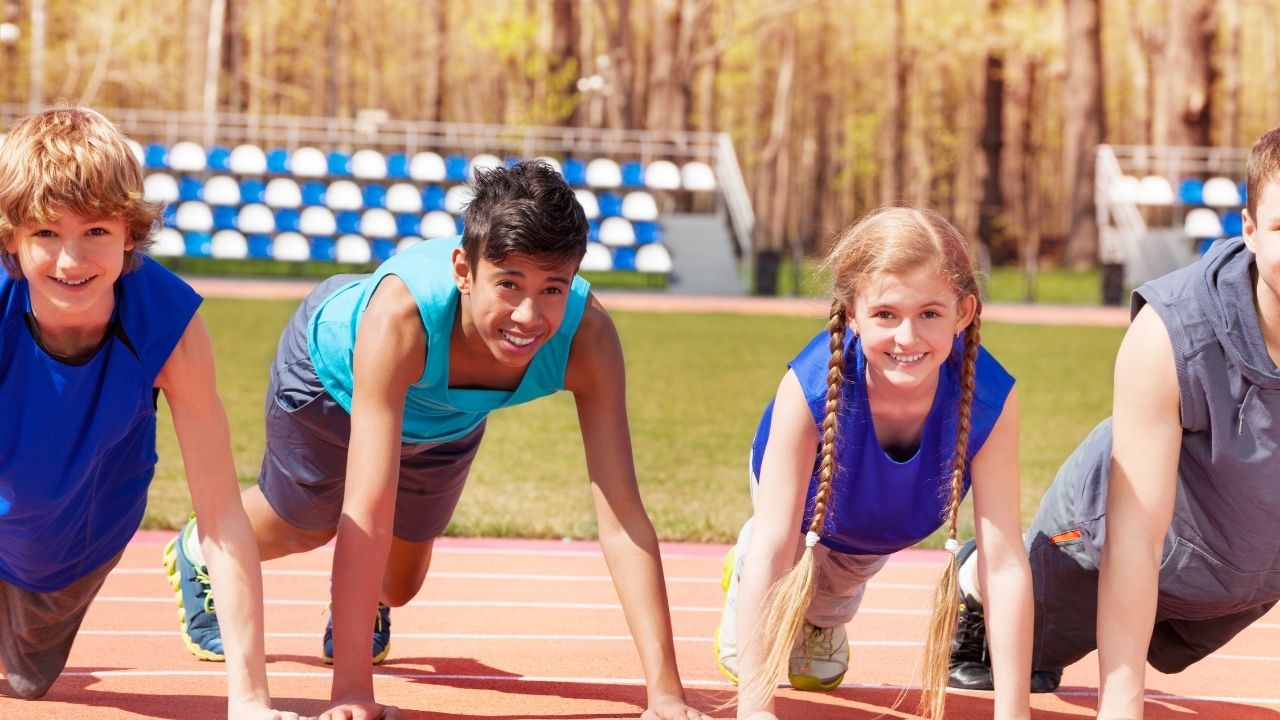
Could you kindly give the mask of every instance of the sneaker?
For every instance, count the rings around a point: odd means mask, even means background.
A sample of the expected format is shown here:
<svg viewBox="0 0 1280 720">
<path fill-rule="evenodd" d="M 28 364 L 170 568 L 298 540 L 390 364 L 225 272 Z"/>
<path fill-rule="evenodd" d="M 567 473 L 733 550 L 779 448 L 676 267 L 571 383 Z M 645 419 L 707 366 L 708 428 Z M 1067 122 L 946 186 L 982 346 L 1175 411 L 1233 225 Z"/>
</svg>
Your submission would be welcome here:
<svg viewBox="0 0 1280 720">
<path fill-rule="evenodd" d="M 987 648 L 983 607 L 978 599 L 966 593 L 961 593 L 955 634 L 951 646 L 948 685 L 953 688 L 990 691 L 995 689 Z M 1047 693 L 1055 691 L 1060 685 L 1062 670 L 1033 669 L 1030 684 L 1031 693 Z M 957 555 L 957 564 L 962 565 L 976 550 L 976 541 L 972 539 L 966 542 Z"/>
<path fill-rule="evenodd" d="M 178 613 L 183 641 L 189 651 L 198 659 L 210 661 L 224 661 L 223 645 L 212 593 L 211 583 L 206 565 L 194 563 L 185 550 L 188 535 L 196 529 L 194 516 L 187 523 L 179 534 L 165 546 L 163 556 L 166 573 L 178 604 Z"/>
<path fill-rule="evenodd" d="M 829 628 L 819 628 L 806 621 L 792 651 L 789 664 L 788 675 L 791 685 L 798 690 L 817 692 L 827 692 L 839 687 L 849 666 L 849 648 L 845 626 L 841 625 Z"/>
<path fill-rule="evenodd" d="M 735 575 L 736 545 L 730 547 L 725 556 L 722 566 L 721 588 L 726 594 L 720 623 L 713 635 L 713 649 L 719 670 L 731 683 L 738 684 L 736 665 L 736 614 L 734 610 L 736 592 L 730 592 Z"/>
<path fill-rule="evenodd" d="M 372 637 L 372 664 L 381 664 L 388 656 L 390 647 L 390 607 L 379 602 L 375 618 Z M 323 649 L 322 660 L 327 664 L 333 664 L 333 626 L 332 611 L 330 613 L 323 637 Z"/>
</svg>

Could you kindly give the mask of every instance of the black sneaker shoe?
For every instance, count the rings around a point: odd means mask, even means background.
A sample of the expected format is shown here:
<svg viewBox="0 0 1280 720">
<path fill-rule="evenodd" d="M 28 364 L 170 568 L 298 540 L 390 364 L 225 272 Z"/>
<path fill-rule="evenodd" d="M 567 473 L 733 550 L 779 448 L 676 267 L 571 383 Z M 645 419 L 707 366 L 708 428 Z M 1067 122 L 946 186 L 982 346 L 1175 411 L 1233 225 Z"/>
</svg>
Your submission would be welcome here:
<svg viewBox="0 0 1280 720">
<path fill-rule="evenodd" d="M 986 643 L 985 620 L 981 604 L 972 596 L 962 592 L 959 605 L 955 635 L 952 642 L 949 666 L 949 687 L 973 690 L 994 690 Z M 971 539 L 962 546 L 955 561 L 959 567 L 976 551 L 976 541 Z"/>
<path fill-rule="evenodd" d="M 1062 670 L 1043 670 L 1033 669 L 1031 678 L 1030 689 L 1030 693 L 1051 693 L 1056 691 L 1060 685 L 1062 674 Z"/>
</svg>

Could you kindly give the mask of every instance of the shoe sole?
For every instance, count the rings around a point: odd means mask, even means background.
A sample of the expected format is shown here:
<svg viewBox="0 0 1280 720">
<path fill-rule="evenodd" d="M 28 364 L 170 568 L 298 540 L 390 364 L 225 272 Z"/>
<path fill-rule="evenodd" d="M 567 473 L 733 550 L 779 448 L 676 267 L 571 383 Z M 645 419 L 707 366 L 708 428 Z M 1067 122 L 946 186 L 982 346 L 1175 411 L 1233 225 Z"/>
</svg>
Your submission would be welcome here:
<svg viewBox="0 0 1280 720">
<path fill-rule="evenodd" d="M 371 660 L 372 664 L 377 665 L 382 664 L 389 655 L 390 643 L 388 642 L 383 651 L 377 655 L 374 655 Z M 334 664 L 334 659 L 335 658 L 323 655 L 321 657 L 323 663 L 330 665 Z"/>
<path fill-rule="evenodd" d="M 812 692 L 829 692 L 839 687 L 844 679 L 844 673 L 830 680 L 824 681 L 816 677 L 809 676 L 791 675 L 789 673 L 788 678 L 793 688 L 803 691 Z"/>
<path fill-rule="evenodd" d="M 194 641 L 189 634 L 186 613 L 181 588 L 181 579 L 178 572 L 177 542 L 182 538 L 181 533 L 165 546 L 163 556 L 163 563 L 169 583 L 175 594 L 175 598 L 178 606 L 178 615 L 183 643 L 192 655 L 201 660 L 213 662 L 225 662 L 225 655 L 207 650 Z"/>
<path fill-rule="evenodd" d="M 725 594 L 724 605 L 722 609 L 722 616 L 728 605 L 728 591 L 732 577 L 734 565 L 736 546 L 731 546 L 727 552 L 722 563 L 721 589 Z M 739 681 L 737 675 L 726 665 L 722 662 L 720 653 L 719 626 L 713 633 L 713 655 L 716 660 L 716 664 L 722 675 L 732 683 L 737 685 Z"/>
</svg>

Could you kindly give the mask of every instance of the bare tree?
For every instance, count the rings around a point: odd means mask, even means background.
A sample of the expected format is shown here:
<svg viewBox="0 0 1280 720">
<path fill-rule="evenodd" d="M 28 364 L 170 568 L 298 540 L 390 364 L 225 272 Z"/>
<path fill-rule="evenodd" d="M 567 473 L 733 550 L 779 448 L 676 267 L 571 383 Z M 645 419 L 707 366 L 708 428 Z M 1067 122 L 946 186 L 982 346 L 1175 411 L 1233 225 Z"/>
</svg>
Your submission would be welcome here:
<svg viewBox="0 0 1280 720">
<path fill-rule="evenodd" d="M 1211 91 L 1215 71 L 1210 60 L 1217 26 L 1214 0 L 1171 0 L 1169 4 L 1169 35 L 1160 69 L 1160 81 L 1164 87 L 1162 112 L 1157 112 L 1152 141 L 1159 146 L 1205 146 L 1210 144 L 1211 106 Z"/>
<path fill-rule="evenodd" d="M 1063 260 L 1069 268 L 1080 269 L 1092 266 L 1098 255 L 1098 227 L 1094 196 L 1096 149 L 1104 137 L 1101 26 L 1101 0 L 1067 0 L 1065 50 L 1067 70 L 1063 91 L 1064 132 L 1063 165 L 1066 171 L 1064 179 L 1069 195 L 1069 212 L 1068 233 Z"/>
</svg>

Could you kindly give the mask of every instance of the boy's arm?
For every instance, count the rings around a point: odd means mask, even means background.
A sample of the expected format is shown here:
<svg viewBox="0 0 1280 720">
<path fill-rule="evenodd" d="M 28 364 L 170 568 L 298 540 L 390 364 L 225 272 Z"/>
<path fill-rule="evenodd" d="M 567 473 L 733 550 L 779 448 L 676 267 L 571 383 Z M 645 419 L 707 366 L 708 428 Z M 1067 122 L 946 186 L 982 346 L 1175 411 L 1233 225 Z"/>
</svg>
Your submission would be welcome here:
<svg viewBox="0 0 1280 720">
<path fill-rule="evenodd" d="M 426 337 L 416 303 L 399 277 L 387 276 L 375 292 L 359 325 L 354 352 L 351 433 L 342 514 L 338 525 L 332 576 L 332 611 L 334 631 L 334 673 L 331 697 L 334 707 L 321 716 L 326 720 L 369 717 L 390 720 L 401 717 L 397 708 L 374 703 L 370 649 L 370 631 L 380 594 L 393 525 L 405 401 L 409 386 L 421 377 L 425 363 Z"/>
<path fill-rule="evenodd" d="M 736 636 L 738 644 L 738 687 L 746 687 L 760 671 L 758 667 L 768 650 L 766 643 L 777 642 L 776 638 L 758 637 L 762 622 L 764 599 L 773 584 L 796 564 L 807 492 L 820 437 L 801 385 L 793 370 L 788 371 L 780 382 L 774 401 L 768 442 L 761 461 L 759 484 L 756 489 L 751 534 L 739 583 L 736 604 Z M 739 692 L 738 718 L 770 717 L 775 705 L 771 697 L 758 706 Z"/>
<path fill-rule="evenodd" d="M 638 492 L 626 411 L 624 369 L 621 347 L 614 324 L 597 300 L 592 296 L 572 344 L 566 372 L 566 388 L 574 394 L 596 511 L 600 543 L 622 605 L 627 624 L 635 640 L 646 679 L 648 708 L 642 717 L 669 720 L 689 718 L 698 719 L 707 717 L 686 705 L 676 662 L 669 609 L 656 535 Z"/>
<path fill-rule="evenodd" d="M 1157 313 L 1148 305 L 1137 314 L 1118 351 L 1114 383 L 1112 452 L 1107 500 L 1106 536 L 1101 556 L 1098 613 L 1098 638 L 1100 682 L 1099 718 L 1142 718 L 1146 658 L 1155 616 L 1159 570 L 1165 537 L 1171 521 L 1176 491 L 1177 466 L 1182 434 L 1178 387 L 1172 348 L 1166 328 Z"/>
<path fill-rule="evenodd" d="M 191 500 L 199 523 L 202 548 L 215 586 L 227 665 L 229 718 L 297 718 L 293 713 L 284 714 L 272 712 L 264 664 L 263 615 L 261 571 L 257 544 L 242 504 L 232 456 L 227 417 L 217 393 L 212 349 L 207 329 L 200 317 L 195 315 L 157 377 L 156 386 L 162 390 L 169 405 L 186 472 Z"/>
<path fill-rule="evenodd" d="M 1033 607 L 1031 571 L 1021 536 L 1018 455 L 1019 406 L 1016 388 L 1008 396 L 1001 414 L 981 451 L 973 458 L 971 470 L 976 534 L 978 546 L 978 570 L 990 642 L 994 684 L 996 689 L 994 718 L 1030 718 L 1029 691 Z"/>
</svg>

